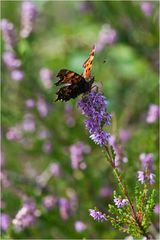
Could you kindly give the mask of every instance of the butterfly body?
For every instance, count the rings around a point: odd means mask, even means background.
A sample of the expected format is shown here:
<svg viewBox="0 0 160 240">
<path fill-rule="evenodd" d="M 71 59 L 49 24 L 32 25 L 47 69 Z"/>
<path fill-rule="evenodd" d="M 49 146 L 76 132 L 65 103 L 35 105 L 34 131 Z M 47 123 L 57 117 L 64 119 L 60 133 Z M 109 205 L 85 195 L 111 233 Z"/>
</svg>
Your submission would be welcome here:
<svg viewBox="0 0 160 240">
<path fill-rule="evenodd" d="M 66 69 L 62 69 L 58 72 L 57 77 L 59 77 L 59 81 L 55 83 L 56 86 L 63 85 L 56 94 L 58 95 L 56 101 L 60 100 L 63 101 L 67 101 L 71 99 L 72 97 L 73 99 L 75 98 L 81 94 L 83 94 L 91 90 L 92 85 L 94 81 L 94 77 L 91 77 L 90 79 L 92 63 L 94 56 L 95 47 L 93 47 L 90 54 L 88 59 L 87 59 L 83 65 L 84 69 L 84 71 L 82 75 L 80 75 L 72 71 Z"/>
</svg>

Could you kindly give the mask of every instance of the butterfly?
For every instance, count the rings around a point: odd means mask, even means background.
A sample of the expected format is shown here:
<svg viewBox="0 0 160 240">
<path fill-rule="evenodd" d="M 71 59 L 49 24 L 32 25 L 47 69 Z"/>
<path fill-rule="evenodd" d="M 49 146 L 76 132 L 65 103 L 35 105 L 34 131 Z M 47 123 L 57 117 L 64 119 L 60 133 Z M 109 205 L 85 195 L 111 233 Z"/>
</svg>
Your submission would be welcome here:
<svg viewBox="0 0 160 240">
<path fill-rule="evenodd" d="M 92 85 L 94 81 L 94 77 L 91 77 L 92 62 L 94 58 L 95 48 L 95 46 L 93 46 L 90 52 L 89 56 L 83 65 L 84 70 L 82 74 L 80 75 L 72 71 L 66 69 L 62 69 L 58 72 L 57 76 L 59 79 L 59 81 L 55 83 L 56 86 L 65 85 L 63 86 L 62 86 L 56 94 L 58 95 L 57 99 L 55 101 L 61 100 L 62 101 L 67 101 L 73 98 L 73 99 L 80 95 L 80 94 L 85 93 L 91 90 Z"/>
</svg>

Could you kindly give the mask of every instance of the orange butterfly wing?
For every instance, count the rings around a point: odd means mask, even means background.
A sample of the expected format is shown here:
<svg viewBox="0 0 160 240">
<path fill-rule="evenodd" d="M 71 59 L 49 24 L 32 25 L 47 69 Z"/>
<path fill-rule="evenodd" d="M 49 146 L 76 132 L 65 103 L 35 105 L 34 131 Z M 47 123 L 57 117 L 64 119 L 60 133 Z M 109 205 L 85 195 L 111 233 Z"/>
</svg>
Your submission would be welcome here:
<svg viewBox="0 0 160 240">
<path fill-rule="evenodd" d="M 91 73 L 92 66 L 92 62 L 94 58 L 95 48 L 95 44 L 92 48 L 88 58 L 84 63 L 83 66 L 84 69 L 83 76 L 86 80 L 90 77 Z"/>
<path fill-rule="evenodd" d="M 56 86 L 64 84 L 71 85 L 76 84 L 81 81 L 84 81 L 84 78 L 80 75 L 72 71 L 65 69 L 61 69 L 57 75 L 57 78 L 58 76 L 60 80 L 54 84 L 56 85 Z"/>
</svg>

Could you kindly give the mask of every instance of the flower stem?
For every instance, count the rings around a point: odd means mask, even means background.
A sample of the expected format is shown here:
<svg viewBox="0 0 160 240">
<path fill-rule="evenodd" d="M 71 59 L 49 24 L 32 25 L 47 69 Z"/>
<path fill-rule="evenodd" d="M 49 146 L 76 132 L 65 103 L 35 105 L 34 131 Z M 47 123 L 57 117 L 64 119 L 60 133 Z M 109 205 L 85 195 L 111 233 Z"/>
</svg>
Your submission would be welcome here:
<svg viewBox="0 0 160 240">
<path fill-rule="evenodd" d="M 112 168 L 113 168 L 113 171 L 121 187 L 121 189 L 124 195 L 127 199 L 129 203 L 130 208 L 132 213 L 133 218 L 137 224 L 141 231 L 143 235 L 144 236 L 148 239 L 151 239 L 149 235 L 149 234 L 146 233 L 137 216 L 136 211 L 132 202 L 129 196 L 129 194 L 123 182 L 120 174 L 118 170 L 115 165 L 114 160 L 112 156 L 112 154 L 110 150 L 110 148 L 108 144 L 106 144 L 105 146 L 104 144 L 105 151 L 106 149 L 107 157 L 110 163 Z"/>
</svg>

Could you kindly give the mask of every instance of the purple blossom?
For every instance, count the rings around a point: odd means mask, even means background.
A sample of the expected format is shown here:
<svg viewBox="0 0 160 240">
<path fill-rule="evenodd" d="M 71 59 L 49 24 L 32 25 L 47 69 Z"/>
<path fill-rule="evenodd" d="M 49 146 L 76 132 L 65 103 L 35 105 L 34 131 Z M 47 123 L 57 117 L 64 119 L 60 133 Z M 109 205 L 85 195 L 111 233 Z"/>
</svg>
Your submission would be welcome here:
<svg viewBox="0 0 160 240">
<path fill-rule="evenodd" d="M 48 154 L 52 152 L 52 144 L 48 141 L 47 141 L 43 144 L 42 148 L 43 152 Z"/>
<path fill-rule="evenodd" d="M 64 114 L 65 122 L 68 127 L 73 127 L 75 124 L 74 114 L 72 105 L 67 103 L 65 105 Z"/>
<path fill-rule="evenodd" d="M 107 221 L 106 215 L 101 212 L 94 209 L 89 209 L 90 215 L 94 220 L 101 221 L 102 222 L 103 221 Z"/>
<path fill-rule="evenodd" d="M 98 40 L 96 44 L 96 52 L 99 52 L 103 50 L 105 46 L 105 45 L 109 44 L 113 44 L 117 39 L 117 34 L 116 30 L 112 28 L 109 24 L 104 24 L 102 27 L 102 28 L 99 34 Z"/>
<path fill-rule="evenodd" d="M 160 203 L 158 203 L 157 205 L 156 203 L 154 210 L 155 214 L 160 215 Z"/>
<path fill-rule="evenodd" d="M 113 190 L 110 186 L 105 186 L 101 188 L 100 191 L 100 195 L 102 198 L 106 198 L 112 196 Z"/>
<path fill-rule="evenodd" d="M 53 74 L 52 73 L 48 68 L 42 68 L 40 71 L 40 78 L 42 83 L 44 87 L 44 88 L 48 89 L 52 88 L 52 84 L 53 86 L 51 79 Z"/>
<path fill-rule="evenodd" d="M 37 108 L 41 117 L 46 117 L 48 113 L 48 108 L 47 104 L 43 98 L 41 97 L 39 97 L 37 103 Z"/>
<path fill-rule="evenodd" d="M 143 169 L 146 169 L 150 171 L 153 171 L 153 154 L 151 153 L 147 153 L 149 154 L 141 153 L 139 157 L 142 164 Z"/>
<path fill-rule="evenodd" d="M 119 136 L 122 143 L 125 143 L 131 136 L 131 132 L 129 130 L 125 129 L 120 129 Z"/>
<path fill-rule="evenodd" d="M 77 143 L 72 145 L 71 144 L 69 151 L 70 151 L 71 165 L 73 169 L 85 169 L 83 168 L 87 166 L 86 165 L 83 161 L 83 157 L 85 153 L 86 154 L 90 153 L 90 148 L 89 146 L 84 144 L 80 142 Z"/>
<path fill-rule="evenodd" d="M 148 181 L 150 185 L 154 184 L 155 180 L 155 174 L 152 173 L 153 169 L 153 154 L 151 153 L 147 153 L 149 154 L 142 153 L 139 158 L 140 158 L 142 166 L 142 170 L 144 171 L 138 171 L 137 175 L 138 179 L 138 181 L 142 183 L 143 185 L 144 183 L 144 182 Z"/>
<path fill-rule="evenodd" d="M 114 198 L 114 202 L 117 207 L 120 208 L 124 207 L 124 206 L 128 205 L 128 200 L 127 199 L 123 199 L 115 197 Z"/>
<path fill-rule="evenodd" d="M 155 104 L 151 104 L 149 107 L 148 114 L 147 112 L 146 122 L 150 124 L 156 122 L 157 120 L 160 116 L 160 107 L 159 106 Z"/>
<path fill-rule="evenodd" d="M 4 52 L 3 56 L 3 60 L 5 64 L 9 69 L 14 70 L 14 69 L 19 67 L 21 66 L 21 62 L 18 58 L 17 60 L 15 53 L 12 51 L 7 51 L 5 52 Z"/>
<path fill-rule="evenodd" d="M 122 161 L 123 162 L 125 163 L 128 162 L 128 158 L 124 155 L 122 146 L 116 142 L 116 140 L 115 136 L 111 135 L 113 136 L 110 136 L 109 141 L 109 143 L 113 148 L 115 155 L 115 160 L 114 158 L 115 166 L 115 167 L 119 167 Z"/>
<path fill-rule="evenodd" d="M 76 221 L 74 225 L 75 226 L 75 230 L 78 232 L 83 232 L 86 228 L 86 224 L 85 224 L 81 221 Z"/>
<path fill-rule="evenodd" d="M 29 227 L 29 226 L 34 224 L 38 215 L 38 212 L 34 203 L 35 202 L 30 201 L 26 201 L 28 202 L 24 203 L 22 207 L 18 212 L 13 220 L 14 221 L 12 221 L 16 228 L 21 229 L 25 229 L 23 228 Z"/>
<path fill-rule="evenodd" d="M 85 120 L 85 125 L 88 130 L 90 134 L 90 138 L 97 144 L 101 146 L 105 145 L 108 140 L 108 139 L 110 136 L 111 135 L 103 130 L 103 126 L 105 126 L 110 125 L 111 115 L 108 113 L 106 111 L 107 102 L 102 94 L 95 91 L 92 91 L 87 95 L 82 98 L 78 103 L 79 106 L 82 112 L 87 118 L 86 122 Z"/>
<path fill-rule="evenodd" d="M 59 207 L 60 215 L 63 220 L 67 220 L 69 217 L 71 209 L 70 206 L 70 202 L 65 198 L 60 198 L 59 201 Z"/>
<path fill-rule="evenodd" d="M 37 14 L 37 8 L 33 3 L 29 1 L 26 1 L 22 3 L 21 16 L 21 30 L 20 35 L 22 38 L 26 38 L 29 37 L 29 36 L 33 30 L 33 29 L 35 22 Z"/>
<path fill-rule="evenodd" d="M 46 196 L 43 200 L 43 203 L 44 207 L 48 209 L 48 210 L 53 208 L 56 204 L 57 203 L 57 199 L 52 195 L 50 195 Z"/>
<path fill-rule="evenodd" d="M 24 117 L 24 119 L 22 123 L 22 130 L 26 132 L 34 132 L 36 127 L 35 125 L 35 121 L 33 115 L 31 114 L 25 114 Z"/>
<path fill-rule="evenodd" d="M 2 231 L 6 231 L 8 228 L 10 224 L 11 220 L 8 214 L 2 213 L 1 212 L 0 219 L 0 228 Z"/>
<path fill-rule="evenodd" d="M 26 107 L 29 108 L 33 108 L 35 105 L 35 101 L 32 99 L 27 99 L 25 102 Z"/>
<path fill-rule="evenodd" d="M 37 133 L 38 138 L 41 139 L 48 139 L 46 138 L 50 137 L 50 132 L 45 128 L 43 127 L 39 129 Z"/>
<path fill-rule="evenodd" d="M 52 176 L 59 177 L 61 174 L 59 163 L 54 162 L 53 164 L 52 162 L 49 168 L 52 175 Z"/>
<path fill-rule="evenodd" d="M 6 134 L 6 138 L 10 141 L 16 141 L 21 139 L 22 135 L 22 134 L 21 130 L 19 126 L 17 126 L 9 128 L 8 132 Z"/>
<path fill-rule="evenodd" d="M 2 31 L 3 35 L 3 38 L 5 43 L 5 47 L 7 50 L 11 50 L 14 46 L 15 42 L 15 32 L 14 25 L 12 23 L 5 19 L 2 19 L 0 23 L 0 27 Z"/>
<path fill-rule="evenodd" d="M 146 16 L 151 16 L 153 11 L 153 7 L 151 3 L 147 1 L 146 2 L 142 2 L 141 5 L 141 9 L 144 13 Z"/>
<path fill-rule="evenodd" d="M 11 74 L 11 78 L 16 81 L 22 81 L 24 77 L 24 75 L 23 71 L 19 70 L 16 70 L 16 69 L 12 71 Z"/>
</svg>

